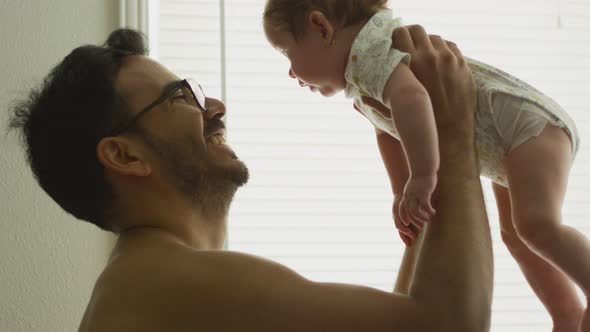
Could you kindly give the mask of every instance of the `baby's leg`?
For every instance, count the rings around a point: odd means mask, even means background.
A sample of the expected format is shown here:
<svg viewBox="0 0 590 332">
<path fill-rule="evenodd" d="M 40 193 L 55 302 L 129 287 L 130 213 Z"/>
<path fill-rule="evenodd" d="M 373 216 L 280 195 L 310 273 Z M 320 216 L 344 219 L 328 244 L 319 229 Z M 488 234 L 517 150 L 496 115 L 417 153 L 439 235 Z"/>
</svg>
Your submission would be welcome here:
<svg viewBox="0 0 590 332">
<path fill-rule="evenodd" d="M 506 164 L 512 208 L 513 222 L 518 235 L 533 251 L 553 264 L 567 274 L 583 291 L 588 299 L 590 295 L 590 243 L 583 234 L 573 228 L 561 223 L 561 208 L 566 190 L 570 167 L 571 153 L 571 146 L 569 138 L 563 130 L 552 125 L 548 124 L 539 136 L 531 139 L 517 147 L 508 154 Z"/>
<path fill-rule="evenodd" d="M 574 286 L 567 276 L 531 250 L 517 235 L 512 222 L 510 196 L 508 189 L 504 187 L 494 183 L 493 188 L 499 212 L 502 239 L 519 266 L 530 286 L 548 311 L 553 321 L 553 332 L 576 332 L 584 310 L 578 297 Z"/>
</svg>

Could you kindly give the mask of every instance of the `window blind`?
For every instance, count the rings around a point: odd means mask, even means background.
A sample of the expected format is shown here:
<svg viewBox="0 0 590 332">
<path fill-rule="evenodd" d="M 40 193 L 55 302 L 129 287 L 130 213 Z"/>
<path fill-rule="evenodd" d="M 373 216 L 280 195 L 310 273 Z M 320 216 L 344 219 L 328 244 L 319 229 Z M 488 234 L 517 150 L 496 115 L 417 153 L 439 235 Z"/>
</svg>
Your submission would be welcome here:
<svg viewBox="0 0 590 332">
<path fill-rule="evenodd" d="M 289 62 L 266 44 L 260 24 L 264 0 L 161 0 L 157 8 L 157 38 L 150 41 L 158 49 L 158 59 L 180 76 L 196 77 L 210 96 L 226 96 L 229 143 L 251 169 L 251 182 L 238 191 L 230 213 L 228 248 L 266 257 L 287 265 L 311 280 L 361 284 L 388 291 L 392 289 L 403 250 L 391 217 L 392 198 L 387 177 L 379 155 L 371 125 L 351 108 L 351 102 L 341 94 L 328 99 L 300 88 L 287 74 Z M 402 17 L 406 24 L 420 23 L 430 32 L 457 42 L 465 55 L 499 67 L 530 83 L 562 104 L 576 121 L 582 138 L 582 145 L 573 169 L 563 211 L 564 222 L 575 227 L 590 237 L 590 198 L 585 194 L 590 188 L 590 153 L 585 143 L 590 137 L 590 0 L 523 0 L 469 1 L 399 0 L 391 3 L 394 15 Z M 489 180 L 483 179 L 494 244 L 495 274 L 492 331 L 550 331 L 551 321 L 540 302 L 533 293 L 500 238 L 498 216 Z"/>
</svg>

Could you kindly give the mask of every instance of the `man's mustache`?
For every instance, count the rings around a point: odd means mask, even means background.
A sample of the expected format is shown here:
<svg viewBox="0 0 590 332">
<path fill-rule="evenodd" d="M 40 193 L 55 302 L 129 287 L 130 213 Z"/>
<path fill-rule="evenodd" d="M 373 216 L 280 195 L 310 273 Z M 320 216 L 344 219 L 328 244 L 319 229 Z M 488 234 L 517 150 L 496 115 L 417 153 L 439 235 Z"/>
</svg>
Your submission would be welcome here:
<svg viewBox="0 0 590 332">
<path fill-rule="evenodd" d="M 223 121 L 221 119 L 217 118 L 213 118 L 205 123 L 204 136 L 207 137 L 213 133 L 221 129 L 225 129 L 225 125 Z"/>
</svg>

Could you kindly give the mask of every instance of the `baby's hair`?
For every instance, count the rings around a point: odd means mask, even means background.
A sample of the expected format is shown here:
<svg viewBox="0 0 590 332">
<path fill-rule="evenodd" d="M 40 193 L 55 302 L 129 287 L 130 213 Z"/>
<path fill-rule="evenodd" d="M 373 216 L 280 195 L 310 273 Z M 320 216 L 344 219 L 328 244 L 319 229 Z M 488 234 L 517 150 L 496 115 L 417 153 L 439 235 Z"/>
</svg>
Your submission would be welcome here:
<svg viewBox="0 0 590 332">
<path fill-rule="evenodd" d="M 322 12 L 330 21 L 335 21 L 342 27 L 346 27 L 368 19 L 378 11 L 383 9 L 387 9 L 388 0 L 267 0 L 263 16 L 264 22 L 275 29 L 292 33 L 296 39 L 302 35 L 308 24 L 307 15 L 315 10 Z"/>
</svg>

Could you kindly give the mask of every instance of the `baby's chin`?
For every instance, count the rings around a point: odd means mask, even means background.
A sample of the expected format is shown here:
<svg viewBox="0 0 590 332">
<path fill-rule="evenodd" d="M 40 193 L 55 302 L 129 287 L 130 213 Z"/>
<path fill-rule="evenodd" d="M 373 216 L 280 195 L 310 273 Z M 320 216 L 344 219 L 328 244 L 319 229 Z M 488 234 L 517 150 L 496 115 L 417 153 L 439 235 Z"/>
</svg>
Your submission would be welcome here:
<svg viewBox="0 0 590 332">
<path fill-rule="evenodd" d="M 325 87 L 327 88 L 322 88 L 318 89 L 318 90 L 322 96 L 327 97 L 331 97 L 338 93 L 339 92 L 343 90 L 341 89 L 336 89 L 329 87 L 331 88 Z"/>
</svg>

